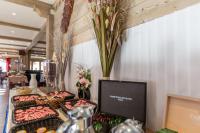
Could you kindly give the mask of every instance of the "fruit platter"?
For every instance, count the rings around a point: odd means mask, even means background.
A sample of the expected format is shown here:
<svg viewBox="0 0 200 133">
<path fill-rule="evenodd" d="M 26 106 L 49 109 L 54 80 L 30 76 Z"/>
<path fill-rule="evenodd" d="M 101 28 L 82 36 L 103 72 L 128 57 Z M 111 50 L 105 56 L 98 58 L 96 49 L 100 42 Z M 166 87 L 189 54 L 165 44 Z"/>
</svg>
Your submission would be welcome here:
<svg viewBox="0 0 200 133">
<path fill-rule="evenodd" d="M 29 94 L 25 95 L 21 95 L 13 96 L 11 100 L 11 101 L 15 107 L 25 106 L 30 105 L 35 105 L 36 103 L 36 99 L 40 97 L 40 95 L 38 94 Z"/>
<path fill-rule="evenodd" d="M 34 122 L 27 124 L 21 125 L 14 127 L 10 130 L 10 133 L 56 133 L 57 128 L 64 122 L 61 119 L 57 118 L 50 118 L 48 119 L 42 120 L 35 122 Z"/>
<path fill-rule="evenodd" d="M 65 100 L 73 99 L 75 96 L 75 95 L 67 91 L 53 91 L 55 92 L 51 92 L 47 94 L 49 96 L 53 96 L 55 98 L 59 98 Z"/>
<path fill-rule="evenodd" d="M 94 115 L 92 119 L 93 123 L 93 127 L 96 133 L 105 133 L 110 132 L 111 129 L 117 125 L 125 121 L 126 118 L 119 116 L 113 115 L 102 113 L 98 113 Z"/>
<path fill-rule="evenodd" d="M 94 111 L 97 106 L 96 104 L 90 101 L 83 99 L 74 99 L 72 100 L 68 100 L 61 103 L 60 105 L 63 111 L 66 113 L 71 110 L 77 107 L 84 106 L 93 106 L 94 107 Z"/>
<path fill-rule="evenodd" d="M 13 112 L 13 116 L 12 118 L 14 123 L 17 124 L 27 123 L 35 121 L 42 120 L 48 118 L 53 118 L 57 116 L 58 116 L 58 114 L 51 106 L 47 105 L 37 105 L 35 106 L 28 106 L 19 108 L 15 108 Z"/>
</svg>

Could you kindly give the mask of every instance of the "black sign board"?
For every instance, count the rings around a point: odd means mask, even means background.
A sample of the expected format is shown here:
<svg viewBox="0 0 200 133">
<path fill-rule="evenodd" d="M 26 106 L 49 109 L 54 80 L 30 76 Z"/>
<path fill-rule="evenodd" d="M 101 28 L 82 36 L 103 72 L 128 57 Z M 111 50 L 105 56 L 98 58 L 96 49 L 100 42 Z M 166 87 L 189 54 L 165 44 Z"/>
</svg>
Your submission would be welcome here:
<svg viewBox="0 0 200 133">
<path fill-rule="evenodd" d="M 99 111 L 103 113 L 107 113 L 121 116 L 132 119 L 133 117 L 137 120 L 138 120 L 144 124 L 145 124 L 146 120 L 146 83 L 142 82 L 136 82 L 122 81 L 104 80 L 100 80 L 99 83 L 99 88 L 98 107 Z"/>
</svg>

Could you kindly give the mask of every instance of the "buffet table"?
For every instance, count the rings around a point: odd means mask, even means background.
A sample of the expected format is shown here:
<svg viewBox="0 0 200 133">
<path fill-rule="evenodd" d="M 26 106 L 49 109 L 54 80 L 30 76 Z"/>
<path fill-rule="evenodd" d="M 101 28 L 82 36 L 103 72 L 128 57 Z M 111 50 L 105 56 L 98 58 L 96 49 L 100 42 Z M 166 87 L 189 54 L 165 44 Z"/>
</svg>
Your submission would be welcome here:
<svg viewBox="0 0 200 133">
<path fill-rule="evenodd" d="M 16 125 L 12 122 L 12 113 L 14 109 L 14 107 L 11 101 L 11 98 L 16 95 L 20 95 L 18 94 L 16 89 L 11 89 L 13 90 L 9 90 L 9 105 L 7 117 L 6 129 L 5 133 L 9 133 L 10 129 Z M 57 111 L 59 115 L 58 117 L 64 121 L 67 121 L 68 119 L 67 115 L 65 115 L 65 113 L 60 109 L 55 110 Z M 46 94 L 39 89 L 38 88 L 35 92 L 33 91 L 36 95 L 36 93 L 42 96 L 46 96 Z M 153 132 L 147 129 L 146 129 L 145 133 L 153 133 Z"/>
<path fill-rule="evenodd" d="M 28 81 L 27 77 L 23 75 L 13 75 L 8 77 L 9 81 L 10 82 L 14 84 L 17 83 L 27 83 Z"/>
<path fill-rule="evenodd" d="M 26 76 L 24 75 L 12 75 L 8 77 L 9 89 L 11 89 L 15 87 L 17 85 L 24 85 L 29 82 L 28 81 L 28 80 Z"/>
<path fill-rule="evenodd" d="M 16 89 L 12 89 L 11 91 L 10 89 L 9 96 L 9 102 L 8 117 L 7 122 L 6 133 L 8 133 L 11 128 L 15 126 L 15 125 L 12 121 L 12 112 L 14 108 L 13 104 L 11 102 L 11 98 L 16 95 L 18 95 L 16 91 Z M 59 117 L 63 120 L 65 121 L 68 120 L 67 116 L 59 109 L 57 109 L 58 114 L 59 112 Z M 41 96 L 45 96 L 47 94 L 44 93 L 38 89 L 37 88 L 37 93 L 41 95 Z"/>
</svg>

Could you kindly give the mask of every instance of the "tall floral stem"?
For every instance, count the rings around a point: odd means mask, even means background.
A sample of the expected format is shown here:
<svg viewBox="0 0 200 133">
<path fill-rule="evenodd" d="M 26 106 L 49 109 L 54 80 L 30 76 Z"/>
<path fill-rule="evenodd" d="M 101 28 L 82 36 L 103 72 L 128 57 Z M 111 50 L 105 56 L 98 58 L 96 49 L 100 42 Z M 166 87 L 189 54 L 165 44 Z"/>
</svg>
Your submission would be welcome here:
<svg viewBox="0 0 200 133">
<path fill-rule="evenodd" d="M 95 33 L 97 40 L 101 64 L 103 75 L 103 77 L 110 77 L 111 69 L 112 71 L 113 64 L 117 49 L 122 44 L 122 40 L 123 30 L 124 32 L 127 17 L 127 13 L 124 9 L 123 5 L 120 0 L 88 0 L 91 5 L 91 9 L 93 17 L 92 20 Z"/>
</svg>

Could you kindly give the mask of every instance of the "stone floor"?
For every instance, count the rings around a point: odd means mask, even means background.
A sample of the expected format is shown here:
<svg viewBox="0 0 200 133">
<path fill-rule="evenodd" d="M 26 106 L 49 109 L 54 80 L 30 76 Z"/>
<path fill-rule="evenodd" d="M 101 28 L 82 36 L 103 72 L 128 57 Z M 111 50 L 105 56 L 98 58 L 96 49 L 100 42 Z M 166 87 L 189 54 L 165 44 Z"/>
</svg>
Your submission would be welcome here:
<svg viewBox="0 0 200 133">
<path fill-rule="evenodd" d="M 0 133 L 4 133 L 3 132 L 4 123 L 6 115 L 6 111 L 8 103 L 8 89 L 6 89 L 7 87 L 0 86 Z"/>
</svg>

